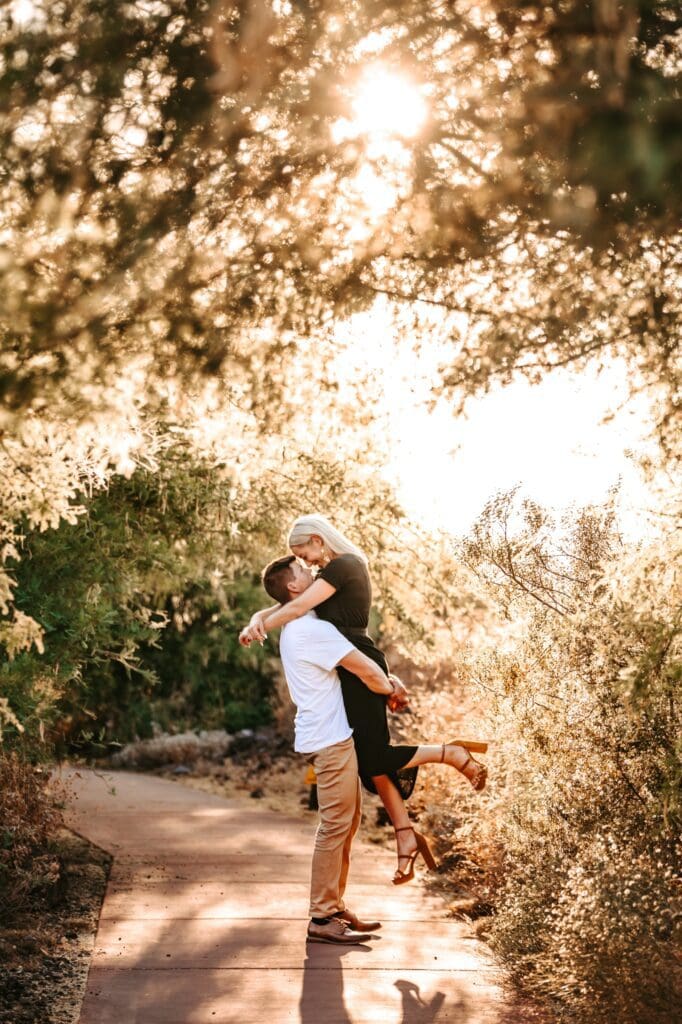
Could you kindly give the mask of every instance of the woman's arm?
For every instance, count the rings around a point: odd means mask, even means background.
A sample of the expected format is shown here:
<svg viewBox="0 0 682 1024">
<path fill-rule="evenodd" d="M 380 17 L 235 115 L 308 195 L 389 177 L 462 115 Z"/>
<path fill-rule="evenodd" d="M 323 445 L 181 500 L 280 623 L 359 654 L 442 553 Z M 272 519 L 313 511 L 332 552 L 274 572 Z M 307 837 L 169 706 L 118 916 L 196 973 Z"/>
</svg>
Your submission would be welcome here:
<svg viewBox="0 0 682 1024">
<path fill-rule="evenodd" d="M 300 617 L 308 611 L 320 604 L 336 592 L 336 588 L 323 580 L 316 580 L 300 595 L 285 604 L 269 610 L 267 614 L 258 618 L 258 620 L 242 631 L 239 638 L 240 643 L 245 646 L 249 646 L 252 641 L 257 640 L 262 643 L 269 630 L 278 628 L 295 619 Z"/>
<path fill-rule="evenodd" d="M 281 605 L 277 604 L 267 608 L 258 610 L 252 615 L 248 625 L 243 628 L 239 635 L 239 643 L 248 647 L 253 640 L 259 640 L 261 644 L 267 634 L 263 626 L 263 621 L 265 616 L 280 609 Z"/>
<path fill-rule="evenodd" d="M 265 616 L 269 614 L 274 612 L 282 607 L 278 602 L 277 604 L 270 606 L 266 608 L 257 610 L 252 616 L 253 619 L 257 616 Z"/>
<path fill-rule="evenodd" d="M 250 627 L 261 621 L 268 615 L 278 610 L 282 607 L 280 604 L 276 604 L 267 608 L 257 610 L 251 617 L 249 624 Z"/>
<path fill-rule="evenodd" d="M 269 612 L 263 619 L 263 625 L 267 631 L 278 628 L 299 617 L 320 604 L 336 593 L 336 588 L 324 580 L 315 580 L 305 591 L 276 610 Z"/>
</svg>

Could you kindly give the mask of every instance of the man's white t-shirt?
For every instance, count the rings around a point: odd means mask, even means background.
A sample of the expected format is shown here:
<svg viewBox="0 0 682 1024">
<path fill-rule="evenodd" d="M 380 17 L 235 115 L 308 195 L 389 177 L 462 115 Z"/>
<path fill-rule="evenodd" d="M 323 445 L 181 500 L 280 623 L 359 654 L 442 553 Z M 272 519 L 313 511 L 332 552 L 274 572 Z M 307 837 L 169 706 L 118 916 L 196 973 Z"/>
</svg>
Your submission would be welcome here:
<svg viewBox="0 0 682 1024">
<path fill-rule="evenodd" d="M 313 610 L 284 625 L 280 637 L 280 653 L 289 690 L 296 708 L 294 749 L 298 752 L 310 753 L 347 739 L 352 735 L 345 711 L 339 678 L 335 670 L 336 665 L 355 648 L 331 623 L 318 619 Z"/>
</svg>

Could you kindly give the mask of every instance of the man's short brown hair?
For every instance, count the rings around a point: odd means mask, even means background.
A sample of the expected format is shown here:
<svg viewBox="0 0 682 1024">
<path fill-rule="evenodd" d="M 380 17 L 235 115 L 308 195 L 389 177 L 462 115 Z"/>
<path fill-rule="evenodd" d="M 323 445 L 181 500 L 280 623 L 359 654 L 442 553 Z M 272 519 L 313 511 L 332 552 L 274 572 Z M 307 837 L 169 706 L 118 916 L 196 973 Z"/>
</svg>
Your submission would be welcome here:
<svg viewBox="0 0 682 1024">
<path fill-rule="evenodd" d="M 296 555 L 287 555 L 274 560 L 266 566 L 262 573 L 262 583 L 267 593 L 276 601 L 281 604 L 285 604 L 292 598 L 287 588 L 287 584 L 293 581 L 295 577 L 291 567 L 296 560 Z"/>
</svg>

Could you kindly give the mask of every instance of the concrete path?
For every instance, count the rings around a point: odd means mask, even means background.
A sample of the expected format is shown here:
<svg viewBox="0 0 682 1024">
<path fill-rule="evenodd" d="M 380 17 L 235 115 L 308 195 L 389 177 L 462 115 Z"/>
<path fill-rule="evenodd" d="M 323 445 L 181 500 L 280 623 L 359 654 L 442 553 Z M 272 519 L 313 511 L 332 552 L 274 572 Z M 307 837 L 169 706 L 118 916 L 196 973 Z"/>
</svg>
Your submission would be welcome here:
<svg viewBox="0 0 682 1024">
<path fill-rule="evenodd" d="M 80 1024 L 431 1024 L 511 1024 L 501 988 L 502 974 L 464 924 L 445 918 L 441 900 L 425 895 L 416 880 L 400 888 L 390 885 L 394 858 L 386 851 L 357 842 L 346 903 L 362 916 L 383 920 L 382 936 L 362 946 L 343 949 L 329 945 L 306 944 L 309 866 L 315 825 L 195 790 L 159 778 L 123 772 L 98 773 L 66 768 L 61 772 L 74 794 L 66 813 L 67 825 L 115 856 L 97 933 Z"/>
</svg>

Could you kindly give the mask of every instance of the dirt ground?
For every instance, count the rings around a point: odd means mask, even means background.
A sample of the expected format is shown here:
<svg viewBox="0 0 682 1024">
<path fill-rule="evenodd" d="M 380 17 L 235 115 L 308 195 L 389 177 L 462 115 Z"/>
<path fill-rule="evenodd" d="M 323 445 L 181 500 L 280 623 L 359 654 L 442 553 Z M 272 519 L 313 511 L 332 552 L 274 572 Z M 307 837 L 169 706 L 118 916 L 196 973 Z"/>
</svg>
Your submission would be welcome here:
<svg viewBox="0 0 682 1024">
<path fill-rule="evenodd" d="M 97 925 L 111 861 L 107 853 L 66 829 L 60 829 L 53 839 L 51 849 L 60 866 L 59 879 L 47 892 L 36 894 L 27 910 L 7 927 L 0 926 L 0 1024 L 76 1024 L 87 979 Z"/>
</svg>

